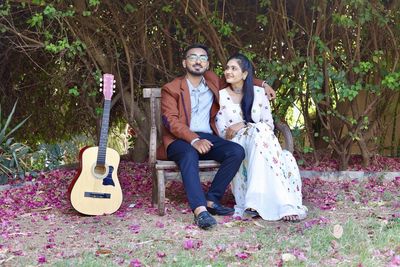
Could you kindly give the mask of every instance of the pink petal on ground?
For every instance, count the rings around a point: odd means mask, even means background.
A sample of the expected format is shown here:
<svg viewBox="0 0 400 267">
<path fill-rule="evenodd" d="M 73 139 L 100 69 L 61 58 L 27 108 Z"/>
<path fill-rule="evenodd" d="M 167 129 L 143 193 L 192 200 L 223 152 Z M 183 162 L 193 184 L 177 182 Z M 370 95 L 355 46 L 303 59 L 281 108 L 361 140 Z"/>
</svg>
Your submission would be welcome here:
<svg viewBox="0 0 400 267">
<path fill-rule="evenodd" d="M 188 239 L 184 241 L 183 246 L 185 250 L 195 249 L 199 249 L 202 245 L 202 241 L 200 241 L 196 240 Z"/>
<path fill-rule="evenodd" d="M 298 249 L 294 249 L 292 252 L 292 253 L 298 260 L 303 261 L 307 260 L 307 258 L 302 250 Z"/>
<path fill-rule="evenodd" d="M 239 252 L 238 254 L 237 252 L 235 256 L 238 258 L 244 260 L 242 259 L 247 259 L 249 256 L 250 255 L 244 252 Z"/>
<path fill-rule="evenodd" d="M 395 267 L 400 266 L 400 255 L 395 255 L 391 260 L 388 266 L 389 267 Z"/>
<path fill-rule="evenodd" d="M 131 261 L 129 265 L 129 267 L 141 267 L 142 265 L 139 259 L 135 259 L 131 260 Z"/>
<path fill-rule="evenodd" d="M 193 249 L 194 247 L 194 241 L 190 239 L 186 240 L 185 239 L 183 246 L 185 250 Z"/>
<path fill-rule="evenodd" d="M 157 253 L 157 257 L 162 258 L 166 256 L 166 253 L 159 251 Z"/>
<path fill-rule="evenodd" d="M 46 263 L 46 257 L 42 255 L 38 257 L 38 263 L 41 264 Z"/>
<path fill-rule="evenodd" d="M 134 224 L 129 227 L 129 228 L 134 234 L 138 234 L 140 231 L 140 225 L 136 224 Z"/>
<path fill-rule="evenodd" d="M 395 177 L 393 181 L 393 182 L 396 186 L 400 186 L 400 177 Z"/>
<path fill-rule="evenodd" d="M 165 227 L 164 223 L 163 223 L 159 221 L 157 221 L 156 224 L 157 227 L 160 228 L 164 228 Z"/>
</svg>

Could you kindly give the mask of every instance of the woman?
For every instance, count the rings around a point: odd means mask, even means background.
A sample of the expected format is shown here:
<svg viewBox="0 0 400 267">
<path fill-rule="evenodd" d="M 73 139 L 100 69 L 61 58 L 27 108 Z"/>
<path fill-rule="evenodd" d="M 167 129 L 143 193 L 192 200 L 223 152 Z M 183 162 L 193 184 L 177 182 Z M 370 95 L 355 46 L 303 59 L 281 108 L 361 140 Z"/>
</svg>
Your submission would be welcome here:
<svg viewBox="0 0 400 267">
<path fill-rule="evenodd" d="M 262 87 L 253 86 L 253 70 L 251 62 L 243 54 L 236 54 L 229 59 L 224 72 L 228 87 L 220 90 L 220 109 L 216 118 L 216 123 L 220 136 L 240 144 L 245 148 L 246 157 L 232 182 L 232 190 L 236 200 L 235 215 L 240 216 L 245 212 L 253 216 L 259 215 L 266 220 L 298 221 L 305 218 L 307 213 L 307 208 L 302 205 L 301 182 L 299 170 L 295 160 L 291 153 L 287 151 L 283 151 L 273 131 L 274 127 L 269 102 Z"/>
</svg>

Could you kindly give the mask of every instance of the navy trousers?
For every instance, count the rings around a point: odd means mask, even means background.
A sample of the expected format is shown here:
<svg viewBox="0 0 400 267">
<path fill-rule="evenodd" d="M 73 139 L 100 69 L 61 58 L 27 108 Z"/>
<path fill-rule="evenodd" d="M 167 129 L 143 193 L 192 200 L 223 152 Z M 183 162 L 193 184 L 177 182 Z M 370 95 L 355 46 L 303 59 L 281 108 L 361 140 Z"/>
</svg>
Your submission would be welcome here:
<svg viewBox="0 0 400 267">
<path fill-rule="evenodd" d="M 225 140 L 215 135 L 211 134 L 198 132 L 199 138 L 209 140 L 213 145 L 210 151 L 205 154 L 201 154 L 189 143 L 181 139 L 176 140 L 168 146 L 167 151 L 168 159 L 175 161 L 180 170 L 184 186 L 190 206 L 193 211 L 200 206 L 206 206 L 207 200 L 219 203 L 225 192 L 227 187 L 237 172 L 245 156 L 244 149 L 240 145 L 230 141 Z M 212 182 L 207 194 L 205 195 L 202 189 L 200 180 L 198 164 L 198 160 L 217 160 L 221 165 Z"/>
</svg>

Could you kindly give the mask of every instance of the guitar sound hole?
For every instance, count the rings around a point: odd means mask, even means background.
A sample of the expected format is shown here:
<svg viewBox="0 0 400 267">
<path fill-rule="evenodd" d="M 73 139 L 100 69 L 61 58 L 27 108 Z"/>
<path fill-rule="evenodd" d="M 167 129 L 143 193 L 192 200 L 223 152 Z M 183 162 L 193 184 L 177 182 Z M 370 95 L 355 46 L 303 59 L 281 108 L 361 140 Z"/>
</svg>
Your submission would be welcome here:
<svg viewBox="0 0 400 267">
<path fill-rule="evenodd" d="M 105 175 L 106 173 L 106 166 L 102 165 L 96 165 L 94 169 L 95 174 L 98 175 Z"/>
</svg>

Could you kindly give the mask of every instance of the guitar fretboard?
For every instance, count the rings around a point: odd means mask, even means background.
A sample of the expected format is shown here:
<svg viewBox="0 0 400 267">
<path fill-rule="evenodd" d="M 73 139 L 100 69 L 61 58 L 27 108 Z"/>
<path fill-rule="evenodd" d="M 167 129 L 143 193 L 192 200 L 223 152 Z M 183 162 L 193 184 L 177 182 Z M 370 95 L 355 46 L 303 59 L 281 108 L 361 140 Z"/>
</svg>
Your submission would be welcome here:
<svg viewBox="0 0 400 267">
<path fill-rule="evenodd" d="M 107 143 L 108 137 L 109 119 L 111 103 L 111 100 L 105 100 L 104 102 L 104 106 L 102 120 L 100 137 L 98 154 L 97 159 L 97 165 L 103 166 L 105 165 L 106 153 Z"/>
</svg>

